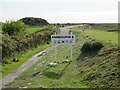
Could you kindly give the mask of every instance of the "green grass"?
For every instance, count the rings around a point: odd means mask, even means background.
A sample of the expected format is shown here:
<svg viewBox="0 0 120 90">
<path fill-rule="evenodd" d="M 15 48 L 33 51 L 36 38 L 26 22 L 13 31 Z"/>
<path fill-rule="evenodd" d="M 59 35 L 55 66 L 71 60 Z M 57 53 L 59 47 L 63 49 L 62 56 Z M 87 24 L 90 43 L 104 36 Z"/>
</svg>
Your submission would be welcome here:
<svg viewBox="0 0 120 90">
<path fill-rule="evenodd" d="M 117 74 L 116 76 L 117 70 L 117 53 L 115 49 L 109 54 L 108 54 L 101 56 L 97 56 L 96 54 L 90 55 L 91 54 L 83 55 L 81 54 L 80 49 L 84 43 L 88 41 L 92 41 L 93 40 L 88 37 L 86 37 L 86 33 L 82 33 L 82 35 L 80 30 L 74 28 L 74 30 L 71 29 L 75 35 L 76 37 L 76 42 L 74 46 L 73 47 L 73 60 L 70 64 L 66 63 L 61 64 L 60 62 L 66 59 L 70 60 L 69 59 L 71 58 L 66 58 L 67 56 L 69 57 L 70 55 L 70 46 L 68 45 L 63 45 L 65 46 L 59 45 L 57 47 L 57 59 L 58 65 L 55 67 L 49 67 L 48 65 L 49 63 L 54 61 L 54 57 L 50 57 L 53 56 L 54 52 L 53 50 L 48 53 L 41 58 L 38 62 L 28 69 L 23 72 L 19 77 L 14 80 L 15 81 L 5 86 L 9 88 L 21 87 L 36 88 L 44 87 L 42 88 L 87 88 L 91 87 L 91 88 L 114 87 L 118 87 L 117 78 Z M 107 49 L 116 48 L 116 46 L 112 46 L 108 45 L 110 44 L 104 43 L 105 47 L 100 51 L 97 53 L 103 53 L 103 52 L 105 49 L 107 53 Z M 44 63 L 45 60 L 47 60 L 48 61 Z M 41 64 L 42 62 L 42 66 Z"/>
<path fill-rule="evenodd" d="M 112 31 L 110 30 L 114 31 L 118 31 L 118 25 L 119 24 L 115 23 L 103 24 L 105 23 L 101 24 L 96 24 L 92 27 L 95 29 L 101 30 Z"/>
<path fill-rule="evenodd" d="M 118 32 L 109 32 L 102 30 L 86 30 L 83 32 L 82 33 L 87 35 L 100 41 L 102 41 L 106 43 L 109 43 L 118 44 Z"/>
<path fill-rule="evenodd" d="M 90 36 L 91 34 L 86 33 L 88 32 L 96 35 L 97 38 L 93 37 L 97 40 L 95 41 L 100 41 L 102 42 L 104 46 L 99 52 L 95 53 L 81 54 L 81 52 L 77 58 L 77 62 L 78 68 L 80 73 L 79 73 L 82 80 L 82 82 L 84 82 L 92 88 L 116 88 L 120 87 L 119 83 L 118 82 L 118 64 L 119 66 L 118 59 L 118 51 L 117 36 L 114 40 L 113 38 L 118 34 L 115 32 L 114 32 L 111 34 L 108 33 L 110 32 L 102 31 L 89 31 L 85 30 L 84 34 L 80 29 L 74 28 L 70 31 L 73 31 L 76 36 L 76 49 L 78 52 L 78 47 L 81 48 L 81 47 L 85 42 L 92 41 L 93 36 Z M 106 41 L 105 40 L 103 37 L 106 37 L 108 41 L 108 38 L 112 40 L 110 42 Z M 107 35 L 102 37 L 103 36 L 99 35 L 102 34 Z M 97 35 L 94 33 L 97 32 Z M 88 35 L 88 37 L 85 36 Z M 101 56 L 98 55 L 102 54 L 101 55 Z M 77 54 L 80 52 L 76 53 Z"/>
<path fill-rule="evenodd" d="M 40 30 L 46 29 L 48 26 L 28 26 L 25 32 L 28 34 L 30 34 Z"/>
<path fill-rule="evenodd" d="M 86 84 L 81 82 L 81 76 L 80 78 L 79 73 L 76 63 L 77 65 L 76 60 L 76 56 L 74 52 L 74 55 L 73 60 L 70 64 L 66 63 L 63 64 L 59 63 L 66 59 L 70 60 L 69 59 L 71 58 L 66 58 L 67 56 L 69 57 L 70 45 L 66 45 L 62 46 L 61 45 L 57 47 L 57 54 L 58 52 L 57 58 L 57 62 L 59 62 L 57 66 L 55 67 L 49 67 L 48 65 L 49 63 L 54 61 L 54 59 L 55 58 L 51 57 L 54 53 L 53 49 L 52 51 L 51 51 L 46 55 L 42 57 L 42 59 L 30 68 L 27 70 L 22 74 L 12 83 L 11 83 L 10 87 L 17 87 L 26 86 L 30 88 L 36 88 L 40 87 L 49 88 L 77 88 L 75 87 L 82 88 L 87 88 L 90 86 L 84 85 Z M 41 66 L 37 66 L 43 61 L 46 60 L 48 61 L 40 67 Z M 42 72 L 44 73 L 42 75 L 36 74 L 39 73 Z M 31 85 L 28 85 L 28 83 L 31 83 Z M 60 73 L 61 72 L 63 73 Z"/>
<path fill-rule="evenodd" d="M 70 60 L 70 45 L 63 45 L 65 46 L 58 45 L 57 48 L 57 59 L 58 65 L 55 67 L 49 67 L 48 65 L 49 63 L 54 61 L 54 57 L 51 57 L 54 53 L 53 49 L 52 51 L 51 51 L 41 58 L 39 62 L 38 62 L 30 68 L 28 69 L 24 72 L 17 78 L 16 77 L 15 81 L 8 85 L 7 87 L 13 87 L 11 88 L 27 86 L 29 88 L 37 88 L 41 87 L 48 88 L 88 88 L 89 86 L 82 82 L 81 81 L 81 77 L 80 77 L 77 65 L 76 57 L 80 56 L 79 55 L 79 49 L 76 50 L 76 47 L 78 47 L 79 44 L 75 44 L 77 45 L 73 46 L 74 47 L 73 60 L 70 64 L 67 63 L 61 64 L 62 61 L 66 59 Z M 39 66 L 41 62 L 45 61 L 43 60 L 47 60 L 47 62 L 41 66 Z M 38 75 L 42 72 L 43 73 L 42 75 Z M 32 83 L 30 84 L 27 83 Z M 69 58 L 66 58 L 67 57 Z"/>
<path fill-rule="evenodd" d="M 1 72 L 0 73 L 2 73 L 3 77 L 4 77 L 10 73 L 15 70 L 23 63 L 27 60 L 33 55 L 40 51 L 45 49 L 46 48 L 50 46 L 51 45 L 45 44 L 41 44 L 41 45 L 37 47 L 39 48 L 32 48 L 29 50 L 27 50 L 27 52 L 16 53 L 14 56 L 10 58 L 6 58 L 5 60 L 9 62 L 9 64 L 5 64 L 2 68 L 2 70 L 0 67 Z M 26 31 L 29 35 L 30 34 L 39 30 L 42 30 L 48 28 L 48 26 L 28 26 Z M 12 61 L 13 58 L 15 58 L 19 60 L 19 62 L 10 62 L 8 61 Z M 1 79 L 1 75 L 0 77 Z"/>
<path fill-rule="evenodd" d="M 61 64 L 62 61 L 66 59 L 68 59 L 68 60 L 70 59 L 65 57 L 67 56 L 69 57 L 69 50 L 70 46 L 68 45 L 64 45 L 66 46 L 59 46 L 57 47 L 57 51 L 59 54 L 57 56 L 57 62 L 59 62 L 57 66 L 55 67 L 49 67 L 48 65 L 49 63 L 54 61 L 54 58 L 50 56 L 54 55 L 52 54 L 54 53 L 53 50 L 48 53 L 47 55 L 43 56 L 41 60 L 34 65 L 23 73 L 17 78 L 16 78 L 14 82 L 13 82 L 9 85 L 7 86 L 10 87 L 16 87 L 27 86 L 29 88 L 37 88 L 41 87 L 48 88 L 77 88 L 75 87 L 82 88 L 86 88 L 90 86 L 84 85 L 86 84 L 81 82 L 81 80 L 80 82 L 81 78 L 79 75 L 78 69 L 76 63 L 75 57 L 73 58 L 73 62 L 69 63 L 71 64 L 65 63 Z M 37 66 L 43 61 L 46 60 L 48 61 L 42 66 Z M 41 72 L 44 74 L 40 75 L 40 73 Z M 30 85 L 27 83 L 31 83 Z"/>
<path fill-rule="evenodd" d="M 118 32 L 114 31 L 116 32 L 109 32 L 105 30 L 93 29 L 88 29 L 90 28 L 87 29 L 86 27 L 86 29 L 83 27 L 78 26 L 76 27 L 71 28 L 71 31 L 75 32 L 79 32 L 81 34 L 79 35 L 84 35 L 88 36 L 92 39 L 97 39 L 95 40 L 102 41 L 104 43 L 111 43 L 117 45 L 118 45 Z M 84 30 L 84 31 L 83 32 L 83 30 Z"/>
<path fill-rule="evenodd" d="M 28 50 L 25 52 L 15 55 L 14 59 L 15 58 L 16 58 L 20 61 L 18 62 L 13 62 L 9 64 L 4 64 L 6 65 L 2 67 L 2 77 L 6 76 L 7 75 L 18 68 L 20 65 L 26 61 L 35 54 L 38 53 L 38 52 L 43 50 L 50 46 L 49 44 L 43 44 L 37 47 L 38 48 L 33 48 L 29 50 Z M 12 60 L 12 58 L 8 58 L 10 59 L 6 59 L 8 60 Z"/>
</svg>

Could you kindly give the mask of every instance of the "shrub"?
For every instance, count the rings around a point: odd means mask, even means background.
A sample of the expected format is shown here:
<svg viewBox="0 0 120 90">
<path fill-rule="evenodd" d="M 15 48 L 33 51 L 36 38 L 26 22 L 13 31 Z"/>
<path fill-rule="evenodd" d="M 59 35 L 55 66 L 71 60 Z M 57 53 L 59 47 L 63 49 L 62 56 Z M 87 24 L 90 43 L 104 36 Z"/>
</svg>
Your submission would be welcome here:
<svg viewBox="0 0 120 90">
<path fill-rule="evenodd" d="M 82 53 L 87 52 L 91 51 L 91 43 L 90 42 L 86 42 L 86 44 L 85 42 L 81 49 L 81 52 L 84 52 Z"/>
<path fill-rule="evenodd" d="M 56 31 L 58 30 L 56 29 L 48 28 L 50 29 L 45 29 L 35 32 L 31 34 L 27 35 L 27 37 L 22 38 L 24 37 L 10 36 L 7 34 L 2 34 L 2 43 L 1 48 L 2 46 L 2 52 L 1 50 L 3 62 L 4 63 L 4 59 L 7 58 L 12 57 L 15 55 L 13 54 L 19 53 L 23 51 L 25 51 L 32 48 L 36 47 L 41 44 L 43 43 L 47 43 L 49 44 L 48 40 L 49 41 L 50 41 L 51 35 Z M 6 61 L 5 61 L 6 64 L 8 62 Z M 14 60 L 13 61 L 14 63 Z"/>
<path fill-rule="evenodd" d="M 95 42 L 93 43 L 92 44 L 92 50 L 94 51 L 99 50 L 104 46 L 99 42 Z"/>
<path fill-rule="evenodd" d="M 5 33 L 11 36 L 14 35 L 19 34 L 17 33 L 24 32 L 25 31 L 25 27 L 24 23 L 23 23 L 20 21 L 6 21 L 6 23 L 2 24 L 2 29 L 3 33 Z"/>
<path fill-rule="evenodd" d="M 87 42 L 85 43 L 84 43 L 81 49 L 80 49 L 82 53 L 91 52 L 100 50 L 103 46 L 100 42 Z"/>
</svg>

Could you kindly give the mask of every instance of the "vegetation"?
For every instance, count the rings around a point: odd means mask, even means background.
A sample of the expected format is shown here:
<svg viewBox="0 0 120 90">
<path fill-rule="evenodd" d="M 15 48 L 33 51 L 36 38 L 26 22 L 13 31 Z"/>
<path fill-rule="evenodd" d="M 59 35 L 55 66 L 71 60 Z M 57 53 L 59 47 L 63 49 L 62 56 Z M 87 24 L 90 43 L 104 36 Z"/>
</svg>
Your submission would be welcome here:
<svg viewBox="0 0 120 90">
<path fill-rule="evenodd" d="M 95 41 L 97 39 L 99 42 L 106 43 L 112 44 L 110 43 L 117 45 L 118 45 L 118 33 L 120 32 L 114 31 L 110 31 L 112 32 L 105 30 L 107 29 L 102 29 L 102 26 L 101 29 L 97 27 L 95 28 L 93 27 L 97 25 L 95 23 L 94 26 L 90 26 L 91 24 L 90 25 L 86 24 L 81 25 L 83 24 L 80 25 L 76 25 L 78 26 L 72 28 L 72 30 L 75 29 L 73 30 L 78 31 L 82 34 L 80 35 L 86 35 L 85 39 L 86 37 L 87 39 L 87 37 L 91 39 L 93 40 L 91 41 Z M 106 24 L 108 27 L 105 28 L 109 29 L 111 28 L 107 28 L 109 27 L 114 28 L 118 28 L 117 25 L 118 24 Z M 100 25 L 104 25 L 105 24 L 100 24 Z"/>
<path fill-rule="evenodd" d="M 105 47 L 100 50 L 97 54 L 80 54 L 80 56 L 78 58 L 78 63 L 77 61 L 79 70 L 80 73 L 79 73 L 81 77 L 83 82 L 86 82 L 86 84 L 90 85 L 91 88 L 119 88 L 120 86 L 118 82 L 118 77 L 119 79 L 118 72 L 119 72 L 118 69 L 119 64 L 117 60 L 118 56 L 116 55 L 118 55 L 117 51 L 118 53 L 118 48 L 116 46 L 106 45 Z"/>
<path fill-rule="evenodd" d="M 2 66 L 2 61 L 1 63 L 2 57 L 2 22 L 0 22 L 0 79 L 2 76 L 2 72 L 1 74 Z"/>
<path fill-rule="evenodd" d="M 6 35 L 4 35 L 3 38 L 3 44 L 2 45 L 3 49 L 2 53 L 3 51 L 3 58 L 7 57 L 11 57 L 10 56 L 15 54 L 16 53 L 20 53 L 21 51 L 25 51 L 31 48 L 36 47 L 40 44 L 42 44 L 44 42 L 48 42 L 50 39 L 50 35 L 54 33 L 55 31 L 49 29 L 45 30 L 47 29 L 39 31 L 38 31 L 29 35 L 28 35 L 24 38 L 15 37 L 11 36 L 13 37 Z M 5 62 L 3 61 L 3 63 L 7 63 Z"/>
<path fill-rule="evenodd" d="M 71 63 L 67 62 L 69 63 L 61 63 L 63 60 L 68 59 L 69 61 L 69 56 L 67 59 L 66 57 L 68 56 L 70 48 L 70 45 L 61 45 L 57 46 L 57 51 L 59 51 L 57 55 L 57 66 L 55 67 L 50 67 L 49 64 L 50 63 L 54 61 L 54 57 L 52 57 L 54 52 L 54 50 L 50 51 L 50 52 L 43 56 L 42 57 L 38 62 L 27 70 L 24 71 L 19 77 L 14 80 L 14 82 L 10 83 L 11 84 L 5 86 L 5 87 L 10 88 L 18 88 L 22 87 L 35 88 L 88 88 L 89 86 L 82 82 L 81 81 L 81 77 L 79 75 L 78 67 L 76 66 L 76 62 L 75 57 L 73 57 L 73 61 Z M 46 62 L 43 61 L 47 60 L 46 61 Z"/>
<path fill-rule="evenodd" d="M 27 33 L 25 34 L 31 34 L 38 31 L 45 29 L 48 29 L 50 27 L 48 26 L 27 26 L 27 28 L 25 32 Z"/>
<path fill-rule="evenodd" d="M 105 47 L 101 48 L 102 49 L 97 52 L 99 53 L 84 53 L 83 55 L 82 51 L 79 56 L 77 58 L 77 65 L 79 69 L 79 73 L 82 80 L 82 82 L 84 82 L 92 88 L 119 88 L 120 86 L 120 84 L 118 82 L 119 69 L 118 68 L 119 64 L 118 59 L 118 53 L 119 51 L 118 44 L 113 44 L 115 43 L 111 40 L 110 42 L 107 42 L 102 38 L 101 33 L 103 33 L 104 32 L 99 30 L 100 34 L 95 35 L 98 37 L 91 37 L 91 35 L 84 33 L 87 30 L 81 31 L 80 29 L 74 28 L 71 30 L 75 33 L 76 37 L 76 47 L 75 51 L 78 51 L 78 47 L 82 47 L 83 46 L 85 42 L 100 41 L 101 41 L 104 46 Z M 112 35 L 107 32 L 105 32 L 105 35 L 109 37 L 106 39 L 110 39 L 114 38 L 115 35 L 111 36 Z M 95 30 L 92 30 L 89 32 L 94 33 Z M 80 52 L 76 52 L 76 54 L 78 53 Z"/>
<path fill-rule="evenodd" d="M 105 30 L 98 30 L 92 29 L 94 30 L 86 30 L 83 32 L 80 33 L 82 34 L 86 34 L 86 36 L 90 36 L 90 38 L 94 39 L 94 38 L 105 43 L 110 43 L 118 45 L 118 32 L 108 32 Z"/>
<path fill-rule="evenodd" d="M 25 31 L 25 27 L 24 23 L 23 23 L 20 21 L 5 21 L 7 22 L 2 24 L 2 29 L 3 33 L 7 34 L 11 36 L 13 35 L 17 35 L 20 34 L 20 33 Z"/>
<path fill-rule="evenodd" d="M 58 32 L 57 28 L 55 28 L 51 26 L 28 26 L 24 24 L 19 20 L 17 21 L 7 21 L 7 22 L 3 24 L 3 28 L 2 31 L 3 29 L 2 39 L 2 43 L 0 44 L 2 48 L 0 48 L 1 49 L 2 57 L 1 55 L 2 60 L 3 70 L 2 69 L 3 75 L 4 76 L 8 74 L 14 70 L 16 69 L 29 58 L 34 54 L 49 46 L 50 46 L 49 43 L 51 34 L 55 33 L 53 32 Z"/>
<path fill-rule="evenodd" d="M 0 34 L 2 34 L 2 22 L 0 22 Z"/>
<path fill-rule="evenodd" d="M 116 23 L 111 23 L 109 24 L 92 24 L 92 28 L 98 30 L 105 30 L 109 32 L 118 31 L 118 24 Z"/>
<path fill-rule="evenodd" d="M 45 20 L 41 18 L 28 17 L 26 17 L 19 20 L 21 21 L 25 24 L 31 26 L 40 26 L 49 25 L 49 23 Z"/>
<path fill-rule="evenodd" d="M 100 42 L 87 42 L 85 43 L 84 43 L 81 49 L 81 51 L 82 53 L 91 52 L 99 51 L 103 46 Z"/>
<path fill-rule="evenodd" d="M 54 33 L 54 32 L 58 32 L 58 29 L 51 26 L 28 26 L 24 24 L 20 21 L 6 21 L 8 22 L 4 23 L 3 28 L 2 41 L 0 44 L 2 48 L 0 48 L 1 50 L 1 55 L 0 53 L 2 60 L 2 66 L 1 64 L 0 67 L 3 66 L 0 69 L 0 72 L 2 72 L 2 77 L 6 76 L 7 75 L 16 69 L 22 64 L 26 61 L 33 55 L 42 50 L 50 46 L 49 42 L 50 40 L 50 35 Z M 23 28 L 21 27 L 19 27 L 23 25 Z M 0 76 L 1 78 L 1 73 Z M 24 30 L 22 29 L 24 28 Z"/>
<path fill-rule="evenodd" d="M 118 49 L 117 45 L 102 42 L 100 43 L 104 45 L 104 47 L 99 50 L 98 53 L 92 54 L 84 54 L 77 48 L 82 48 L 82 47 L 85 43 L 86 42 L 93 42 L 93 38 L 90 38 L 90 36 L 86 36 L 86 34 L 81 33 L 80 29 L 72 29 L 71 27 L 72 32 L 75 34 L 76 38 L 76 43 L 73 47 L 73 61 L 70 63 L 61 63 L 63 60 L 70 59 L 68 56 L 69 54 L 70 47 L 69 45 L 61 46 L 62 45 L 57 46 L 57 61 L 58 65 L 55 67 L 48 67 L 49 63 L 54 61 L 53 53 L 55 53 L 52 51 L 50 52 L 45 55 L 34 65 L 23 73 L 11 83 L 5 86 L 5 87 L 10 88 L 25 88 L 23 87 L 32 88 L 116 88 L 120 87 L 119 83 L 118 82 L 118 64 L 119 66 L 118 60 L 117 58 L 119 49 Z M 95 45 L 96 47 L 97 45 L 98 40 L 95 38 L 94 42 L 96 42 Z"/>
<path fill-rule="evenodd" d="M 83 25 L 75 27 L 76 28 L 71 28 L 71 31 L 75 34 L 76 38 L 76 42 L 73 46 L 73 60 L 72 62 L 62 63 L 62 61 L 71 59 L 69 57 L 70 46 L 68 45 L 62 46 L 64 45 L 58 45 L 57 48 L 57 66 L 55 67 L 50 67 L 49 64 L 50 63 L 54 61 L 54 52 L 53 50 L 48 53 L 41 58 L 38 62 L 28 69 L 26 70 L 11 83 L 5 86 L 7 88 L 26 88 L 24 87 L 31 88 L 109 88 L 120 88 L 120 84 L 118 82 L 119 74 L 118 67 L 120 63 L 118 63 L 118 52 L 120 52 L 117 42 L 118 38 L 117 37 L 116 38 L 117 32 L 115 32 L 116 34 L 113 34 L 114 32 L 108 32 L 105 30 L 91 30 L 88 25 Z M 93 51 L 94 50 L 98 50 L 98 52 L 96 53 L 81 53 L 85 51 L 89 52 L 89 49 Z M 46 32 L 45 35 L 48 35 L 49 32 L 42 30 L 35 32 L 35 35 L 37 35 L 37 32 L 42 32 L 42 31 Z M 26 38 L 32 36 L 36 37 L 33 35 L 34 33 L 31 34 L 26 36 Z M 99 34 L 94 32 L 98 31 L 100 33 Z M 78 50 L 81 48 L 83 51 Z M 17 62 L 11 62 L 14 63 L 19 63 Z M 105 38 L 107 35 L 107 39 Z M 105 34 L 105 36 L 102 35 Z M 115 38 L 115 40 L 112 39 Z"/>
<path fill-rule="evenodd" d="M 14 54 L 14 56 L 9 58 L 4 59 L 6 63 L 7 62 L 10 64 L 3 64 L 2 67 L 2 77 L 4 77 L 10 73 L 15 70 L 22 64 L 30 58 L 35 54 L 45 49 L 51 45 L 49 44 L 43 43 L 45 44 L 42 44 L 38 46 L 36 47 L 38 48 L 33 48 L 28 50 L 25 52 L 22 51 L 21 53 Z M 20 60 L 18 62 L 14 62 L 13 59 Z"/>
</svg>

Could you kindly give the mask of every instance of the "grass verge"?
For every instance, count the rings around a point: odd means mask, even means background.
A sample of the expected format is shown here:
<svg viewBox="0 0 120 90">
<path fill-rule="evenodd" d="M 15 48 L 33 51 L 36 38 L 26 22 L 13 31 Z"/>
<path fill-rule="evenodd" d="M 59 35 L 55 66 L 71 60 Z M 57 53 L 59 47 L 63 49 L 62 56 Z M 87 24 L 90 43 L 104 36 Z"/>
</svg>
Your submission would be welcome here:
<svg viewBox="0 0 120 90">
<path fill-rule="evenodd" d="M 77 68 L 76 63 L 75 57 L 74 57 L 72 62 L 70 63 L 61 63 L 62 61 L 66 59 L 68 60 L 70 59 L 69 56 L 70 52 L 69 54 L 70 46 L 68 45 L 61 45 L 57 47 L 57 65 L 56 67 L 52 67 L 48 66 L 50 62 L 53 62 L 54 60 L 53 54 L 54 52 L 53 50 L 51 51 L 41 58 L 39 62 L 38 62 L 30 68 L 28 69 L 24 72 L 17 78 L 16 78 L 14 82 L 13 82 L 6 86 L 12 88 L 13 88 L 17 87 L 16 88 L 20 87 L 37 88 L 77 88 L 75 87 L 81 88 L 85 88 L 90 87 L 86 85 L 80 81 L 81 79 L 81 77 L 79 77 L 79 73 Z M 44 62 L 45 61 L 47 62 Z"/>
<path fill-rule="evenodd" d="M 28 34 L 30 34 L 36 32 L 40 30 L 46 29 L 48 26 L 28 26 L 25 32 Z"/>
<path fill-rule="evenodd" d="M 96 30 L 92 29 L 94 30 L 86 30 L 80 34 L 86 34 L 86 35 L 96 39 L 100 41 L 103 41 L 105 43 L 110 43 L 118 45 L 118 32 L 110 32 L 103 30 Z"/>
<path fill-rule="evenodd" d="M 6 65 L 2 66 L 2 77 L 4 77 L 13 71 L 17 69 L 20 65 L 26 61 L 35 54 L 45 49 L 51 45 L 48 44 L 42 44 L 36 48 L 31 48 L 33 49 L 28 50 L 25 52 L 15 55 L 14 59 L 15 58 L 19 60 L 19 62 L 13 62 L 9 64 L 4 64 Z M 13 59 L 11 58 L 7 59 L 9 60 Z"/>
<path fill-rule="evenodd" d="M 118 67 L 117 58 L 117 44 L 116 46 L 114 45 L 104 43 L 104 45 L 105 47 L 101 49 L 98 53 L 94 54 L 87 54 L 85 55 L 81 54 L 80 49 L 83 45 L 84 43 L 88 41 L 92 41 L 93 40 L 88 37 L 86 37 L 86 34 L 81 34 L 81 31 L 77 29 L 72 31 L 75 34 L 76 38 L 76 42 L 74 46 L 73 47 L 73 61 L 70 63 L 61 63 L 64 59 L 70 60 L 69 56 L 70 52 L 70 46 L 68 45 L 61 46 L 63 45 L 61 45 L 57 47 L 57 61 L 58 65 L 55 67 L 49 67 L 48 65 L 49 63 L 54 61 L 54 52 L 53 50 L 48 53 L 41 58 L 38 62 L 28 69 L 26 70 L 17 78 L 11 83 L 5 86 L 5 87 L 10 88 L 25 88 L 23 87 L 32 88 L 90 88 L 114 88 L 118 87 L 118 82 L 117 77 L 118 79 L 117 70 L 117 65 Z"/>
<path fill-rule="evenodd" d="M 118 40 L 116 39 L 118 39 L 116 35 L 119 33 L 115 32 L 117 33 L 110 33 L 106 31 L 94 30 L 90 30 L 92 31 L 86 30 L 82 31 L 79 29 L 75 29 L 74 27 L 73 31 L 77 37 L 76 38 L 76 50 L 77 50 L 79 46 L 81 49 L 81 44 L 82 46 L 85 42 L 94 41 L 100 41 L 104 46 L 103 48 L 96 53 L 88 53 L 84 54 L 80 52 L 79 51 L 79 56 L 77 58 L 77 64 L 79 71 L 80 76 L 82 80 L 82 82 L 84 82 L 92 88 L 119 88 L 120 86 L 120 84 L 118 82 L 119 77 L 118 74 L 119 70 L 118 55 L 119 50 L 118 47 L 118 43 L 117 45 Z M 91 32 L 93 36 L 94 34 L 95 36 L 91 38 Z M 112 41 L 108 42 L 109 38 Z M 96 35 L 96 39 L 95 37 Z M 78 54 L 77 52 L 76 54 Z"/>
</svg>

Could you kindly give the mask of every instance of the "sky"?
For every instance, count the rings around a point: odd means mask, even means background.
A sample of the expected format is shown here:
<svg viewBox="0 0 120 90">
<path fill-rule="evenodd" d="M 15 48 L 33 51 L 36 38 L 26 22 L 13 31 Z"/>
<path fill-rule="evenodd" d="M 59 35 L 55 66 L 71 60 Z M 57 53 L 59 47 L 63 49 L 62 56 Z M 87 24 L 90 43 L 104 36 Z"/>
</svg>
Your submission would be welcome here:
<svg viewBox="0 0 120 90">
<path fill-rule="evenodd" d="M 119 0 L 1 0 L 0 3 L 0 21 L 6 22 L 4 21 L 9 20 L 17 20 L 24 17 L 37 17 L 45 19 L 50 23 L 117 23 L 118 21 L 118 4 Z"/>
</svg>

